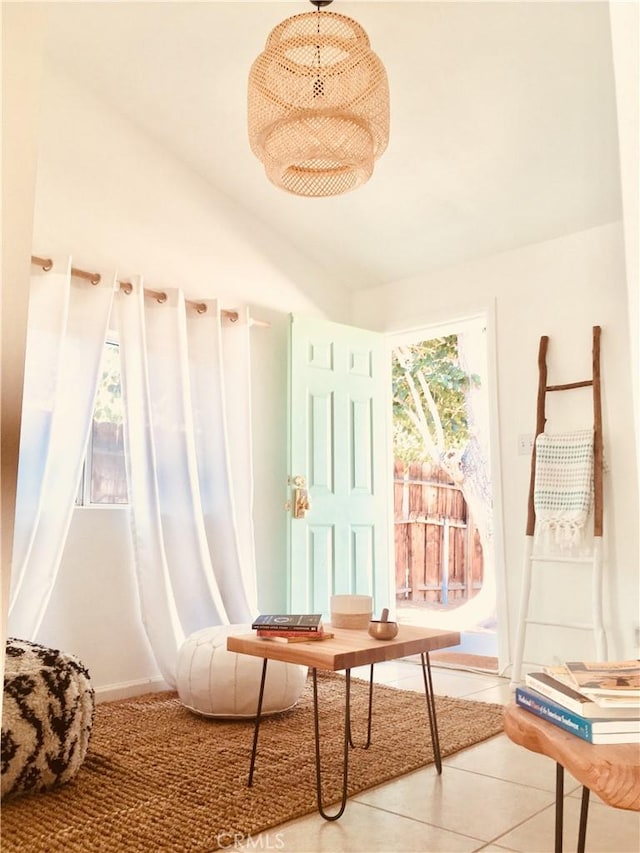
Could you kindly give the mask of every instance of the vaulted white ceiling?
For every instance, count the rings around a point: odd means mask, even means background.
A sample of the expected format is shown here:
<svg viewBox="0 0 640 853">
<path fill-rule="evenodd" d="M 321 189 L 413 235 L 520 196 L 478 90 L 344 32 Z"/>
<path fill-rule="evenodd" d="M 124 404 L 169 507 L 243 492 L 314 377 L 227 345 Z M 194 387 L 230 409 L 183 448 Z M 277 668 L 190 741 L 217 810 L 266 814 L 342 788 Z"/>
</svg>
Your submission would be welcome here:
<svg viewBox="0 0 640 853">
<path fill-rule="evenodd" d="M 237 2 L 116 3 L 49 3 L 49 59 L 109 102 L 247 212 L 268 225 L 327 270 L 333 281 L 351 289 L 365 288 L 614 221 L 621 216 L 615 96 L 607 3 L 591 2 L 343 2 L 336 0 L 330 10 L 355 17 L 368 33 L 372 46 L 387 68 L 391 97 L 391 138 L 367 185 L 344 196 L 322 199 L 297 198 L 273 187 L 249 149 L 246 130 L 246 91 L 248 70 L 274 25 L 287 16 L 313 9 L 305 0 Z"/>
</svg>

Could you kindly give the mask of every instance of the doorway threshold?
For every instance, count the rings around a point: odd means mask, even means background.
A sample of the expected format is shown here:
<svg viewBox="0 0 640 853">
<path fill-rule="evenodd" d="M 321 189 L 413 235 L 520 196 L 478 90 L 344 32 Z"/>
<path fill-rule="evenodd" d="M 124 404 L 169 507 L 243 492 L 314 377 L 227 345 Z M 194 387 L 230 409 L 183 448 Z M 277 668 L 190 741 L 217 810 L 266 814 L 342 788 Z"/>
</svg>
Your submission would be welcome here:
<svg viewBox="0 0 640 853">
<path fill-rule="evenodd" d="M 483 673 L 498 674 L 498 658 L 493 656 L 472 654 L 463 652 L 441 651 L 430 653 L 430 660 L 433 665 L 444 668 L 459 669 L 467 671 Z"/>
<path fill-rule="evenodd" d="M 482 626 L 478 626 L 474 629 L 460 631 L 460 644 L 430 654 L 430 661 L 438 667 L 457 669 L 473 672 L 499 674 L 499 665 L 497 653 L 497 635 L 494 619 L 490 619 Z M 400 624 L 418 624 L 431 628 L 426 610 L 420 609 L 415 611 L 405 608 L 398 608 L 397 619 Z M 455 611 L 451 611 L 449 615 L 451 624 L 449 629 L 457 631 Z"/>
</svg>

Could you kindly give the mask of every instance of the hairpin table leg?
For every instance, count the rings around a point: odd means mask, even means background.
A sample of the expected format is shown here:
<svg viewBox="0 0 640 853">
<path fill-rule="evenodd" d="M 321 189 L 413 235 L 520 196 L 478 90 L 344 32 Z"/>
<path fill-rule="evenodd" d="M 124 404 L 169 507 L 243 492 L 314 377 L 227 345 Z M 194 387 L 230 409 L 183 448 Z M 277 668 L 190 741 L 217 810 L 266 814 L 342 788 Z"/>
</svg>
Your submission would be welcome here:
<svg viewBox="0 0 640 853">
<path fill-rule="evenodd" d="M 563 817 L 564 795 L 564 767 L 560 764 L 556 762 L 556 793 L 555 816 L 555 853 L 562 853 L 563 835 Z"/>
<path fill-rule="evenodd" d="M 334 821 L 340 818 L 345 809 L 347 797 L 350 718 L 350 669 L 345 670 L 345 708 L 344 731 L 343 774 L 342 795 L 340 808 L 336 814 L 328 815 L 324 810 L 322 800 L 321 762 L 320 747 L 320 739 L 318 705 L 317 688 L 317 669 L 312 667 L 313 685 L 315 746 L 317 803 L 320 815 L 327 821 Z"/>
<path fill-rule="evenodd" d="M 578 840 L 577 853 L 584 853 L 585 849 L 588 812 L 590 788 L 583 786 L 582 793 Z"/>
<path fill-rule="evenodd" d="M 250 767 L 250 771 L 247 783 L 249 787 L 252 785 L 257 748 L 262 706 L 268 659 L 264 658 L 260 685 L 254 732 L 253 744 Z"/>
<path fill-rule="evenodd" d="M 365 750 L 367 750 L 371 744 L 372 712 L 373 686 L 373 682 L 374 664 L 370 664 L 369 696 L 368 710 L 367 733 L 367 738 L 365 743 L 359 747 Z M 348 734 L 349 744 L 352 748 L 356 747 L 352 738 L 351 727 L 350 725 Z"/>
<path fill-rule="evenodd" d="M 421 654 L 421 660 L 425 692 L 434 757 L 435 766 L 438 774 L 442 773 L 441 753 L 438 733 L 436 711 L 429 655 L 428 652 Z"/>
</svg>

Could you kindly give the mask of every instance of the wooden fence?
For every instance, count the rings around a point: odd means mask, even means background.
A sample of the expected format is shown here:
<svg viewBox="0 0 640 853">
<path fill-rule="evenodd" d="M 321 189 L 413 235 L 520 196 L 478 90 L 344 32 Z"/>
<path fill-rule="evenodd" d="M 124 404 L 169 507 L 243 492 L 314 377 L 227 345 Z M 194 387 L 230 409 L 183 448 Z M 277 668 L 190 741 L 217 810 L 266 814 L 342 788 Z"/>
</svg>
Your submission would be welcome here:
<svg viewBox="0 0 640 853">
<path fill-rule="evenodd" d="M 91 462 L 90 471 L 86 473 L 90 478 L 90 502 L 97 504 L 126 504 L 128 500 L 124 447 L 123 426 L 109 422 L 94 422 L 92 426 L 91 447 Z"/>
<path fill-rule="evenodd" d="M 394 466 L 394 513 L 396 584 L 396 599 L 402 600 L 434 602 L 445 606 L 472 598 L 482 586 L 483 572 L 483 557 L 479 534 L 469 515 L 467 506 L 461 491 L 440 468 L 429 463 L 406 463 L 396 460 Z"/>
</svg>

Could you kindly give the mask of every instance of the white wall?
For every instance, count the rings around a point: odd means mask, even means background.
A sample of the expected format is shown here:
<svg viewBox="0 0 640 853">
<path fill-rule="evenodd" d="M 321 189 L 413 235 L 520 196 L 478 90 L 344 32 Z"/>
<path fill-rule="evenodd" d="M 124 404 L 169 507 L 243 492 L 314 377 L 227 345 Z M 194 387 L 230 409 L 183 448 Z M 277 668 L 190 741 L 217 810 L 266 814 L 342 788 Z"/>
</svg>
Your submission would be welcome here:
<svg viewBox="0 0 640 853">
<path fill-rule="evenodd" d="M 163 684 L 142 628 L 138 595 L 135 579 L 128 513 L 121 508 L 82 508 L 75 511 L 65 549 L 57 582 L 42 626 L 37 638 L 38 642 L 78 654 L 89 670 L 94 686 L 100 691 L 108 685 L 134 685 L 133 694 L 143 692 L 141 687 L 146 684 L 152 689 L 151 679 Z"/>
<path fill-rule="evenodd" d="M 44 75 L 33 246 L 40 252 L 69 252 L 77 266 L 116 268 L 121 276 L 140 272 L 150 287 L 181 286 L 188 297 L 216 296 L 231 307 L 240 300 L 286 311 L 298 311 L 346 319 L 351 311 L 348 296 L 326 279 L 326 274 L 263 224 L 251 217 L 140 131 L 133 124 L 48 64 Z"/>
<path fill-rule="evenodd" d="M 627 282 L 629 298 L 629 317 L 632 371 L 637 451 L 640 457 L 640 157 L 640 79 L 639 68 L 640 46 L 640 6 L 636 3 L 626 3 L 615 0 L 609 6 L 612 46 L 615 78 L 622 199 L 624 215 L 624 227 Z"/>
<path fill-rule="evenodd" d="M 180 284 L 192 299 L 216 293 L 229 309 L 243 302 L 251 304 L 253 315 L 271 322 L 271 328 L 253 328 L 253 349 L 255 496 L 255 526 L 260 608 L 277 609 L 285 607 L 286 517 L 283 507 L 286 496 L 286 390 L 288 311 L 346 320 L 349 307 L 348 296 L 327 286 L 325 277 L 293 249 L 243 213 L 127 121 L 53 69 L 45 69 L 33 243 L 33 253 L 69 252 L 79 268 L 116 267 L 121 277 L 140 271 L 151 288 Z M 123 695 L 153 687 L 158 675 L 139 617 L 126 509 L 76 509 L 54 596 L 37 640 L 78 654 L 89 669 L 95 686 L 104 696 Z"/>
<path fill-rule="evenodd" d="M 383 331 L 399 331 L 463 317 L 496 303 L 498 395 L 505 543 L 507 596 L 512 640 L 519 601 L 529 476 L 529 458 L 517 455 L 517 436 L 535 432 L 537 380 L 537 357 L 540 335 L 549 335 L 549 381 L 559 383 L 591 378 L 591 326 L 602 326 L 603 426 L 607 472 L 605 479 L 606 566 L 605 619 L 611 642 L 610 655 L 632 657 L 635 653 L 635 630 L 639 623 L 638 502 L 631 392 L 631 376 L 623 237 L 620 222 L 382 287 L 357 295 L 353 309 L 356 324 Z M 549 429 L 557 431 L 592 424 L 590 391 L 579 390 L 549 400 Z M 594 654 L 589 635 L 564 633 L 553 641 L 548 631 L 529 634 L 538 660 Z M 550 582 L 546 590 L 555 594 L 564 612 L 589 600 L 589 591 L 581 574 L 566 582 Z"/>
<path fill-rule="evenodd" d="M 4 4 L 0 11 L 2 26 L 2 288 L 1 476 L 1 561 L 0 606 L 1 642 L 0 665 L 4 663 L 4 656 L 15 504 L 28 300 L 29 267 L 36 174 L 36 152 L 45 21 L 42 9 Z"/>
</svg>

